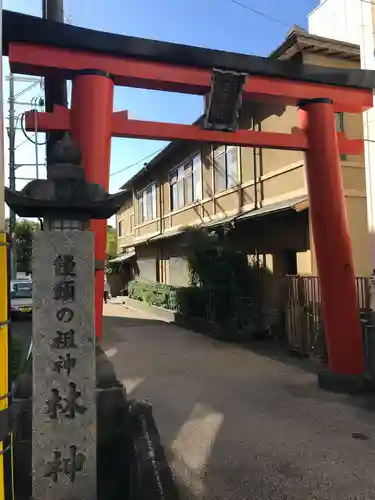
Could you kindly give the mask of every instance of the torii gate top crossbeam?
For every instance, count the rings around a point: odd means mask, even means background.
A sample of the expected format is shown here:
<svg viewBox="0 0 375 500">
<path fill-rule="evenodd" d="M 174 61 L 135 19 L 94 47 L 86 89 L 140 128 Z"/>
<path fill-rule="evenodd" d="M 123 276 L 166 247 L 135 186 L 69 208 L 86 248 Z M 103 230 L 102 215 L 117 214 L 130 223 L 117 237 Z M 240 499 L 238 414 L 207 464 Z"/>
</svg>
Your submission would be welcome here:
<svg viewBox="0 0 375 500">
<path fill-rule="evenodd" d="M 216 66 L 248 73 L 243 90 L 244 98 L 260 101 L 276 101 L 297 106 L 300 100 L 326 98 L 333 102 L 335 111 L 360 112 L 372 106 L 372 88 L 375 83 L 375 72 L 316 67 L 238 54 L 117 35 L 51 22 L 36 17 L 5 11 L 3 25 L 5 54 L 9 55 L 10 66 L 13 72 L 45 76 L 54 75 L 72 80 L 79 73 L 94 69 L 109 75 L 116 85 L 207 95 L 210 89 L 213 70 Z M 121 117 L 112 117 L 112 135 L 120 137 L 132 137 L 171 140 L 175 139 L 205 141 L 214 143 L 225 142 L 249 146 L 304 150 L 309 149 L 304 134 L 280 134 L 251 131 L 239 131 L 231 134 L 202 130 L 198 127 L 127 120 L 123 114 Z M 64 114 L 56 108 L 53 114 L 39 115 L 38 126 L 44 131 L 71 129 L 67 109 Z M 363 150 L 363 141 L 357 142 L 340 137 L 340 153 L 357 154 Z M 26 122 L 28 129 L 34 116 L 28 115 Z"/>
<path fill-rule="evenodd" d="M 76 72 L 90 68 L 100 69 L 111 75 L 115 85 L 200 95 L 208 94 L 211 84 L 212 70 L 177 65 L 166 63 L 151 62 L 139 59 L 125 58 L 96 53 L 79 51 L 12 41 L 9 45 L 9 62 L 13 72 L 43 76 L 53 75 L 68 79 L 74 78 Z M 323 96 L 332 100 L 336 111 L 358 113 L 372 107 L 372 91 L 368 89 L 308 82 L 263 76 L 249 75 L 246 80 L 243 90 L 243 98 L 255 101 L 266 101 L 277 102 L 287 105 L 297 105 L 300 100 L 319 98 Z"/>
<path fill-rule="evenodd" d="M 368 89 L 375 87 L 375 71 L 352 70 L 327 68 L 311 65 L 301 65 L 294 62 L 282 61 L 261 57 L 152 40 L 139 38 L 103 32 L 54 22 L 10 11 L 3 10 L 3 55 L 8 55 L 9 42 L 21 42 L 78 51 L 98 53 L 125 58 L 135 58 L 140 60 L 206 69 L 219 68 L 256 75 L 332 85 L 347 86 Z"/>
<path fill-rule="evenodd" d="M 114 79 L 116 85 L 130 86 L 205 95 L 209 88 L 212 68 L 228 69 L 249 74 L 244 89 L 244 97 L 260 100 L 280 100 L 287 104 L 295 104 L 301 99 L 324 97 L 332 99 L 338 111 L 359 112 L 372 106 L 372 97 L 369 91 L 375 87 L 375 71 L 328 68 L 241 54 L 137 38 L 92 30 L 48 21 L 36 17 L 5 10 L 3 14 L 3 55 L 10 55 L 13 71 L 28 72 L 42 76 L 58 72 L 68 78 L 78 69 L 95 68 L 110 72 Z M 17 48 L 22 51 L 26 43 L 29 47 L 27 70 L 15 53 Z M 43 65 L 38 64 L 37 47 L 44 50 Z M 52 57 L 46 58 L 46 49 L 50 49 Z"/>
</svg>

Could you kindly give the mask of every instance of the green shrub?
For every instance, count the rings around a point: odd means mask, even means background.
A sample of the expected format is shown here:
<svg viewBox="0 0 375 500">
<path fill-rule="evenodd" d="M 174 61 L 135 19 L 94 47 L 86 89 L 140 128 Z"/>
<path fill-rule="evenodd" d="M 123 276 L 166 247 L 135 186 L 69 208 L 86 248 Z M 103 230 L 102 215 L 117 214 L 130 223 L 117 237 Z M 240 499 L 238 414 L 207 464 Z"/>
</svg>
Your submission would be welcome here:
<svg viewBox="0 0 375 500">
<path fill-rule="evenodd" d="M 210 231 L 199 227 L 186 230 L 185 245 L 191 283 L 194 291 L 184 291 L 180 293 L 179 307 L 186 311 L 188 316 L 200 317 L 206 321 L 216 324 L 226 337 L 234 338 L 253 338 L 263 334 L 272 325 L 268 325 L 267 309 L 274 307 L 270 302 L 270 291 L 275 289 L 275 278 L 267 268 L 259 265 L 256 261 L 249 262 L 247 255 L 238 248 L 234 240 L 230 238 L 231 229 L 225 228 Z"/>
<path fill-rule="evenodd" d="M 200 319 L 210 323 L 211 319 L 209 312 L 210 310 L 210 297 L 206 290 L 199 287 L 195 287 L 182 287 L 176 290 L 176 308 L 183 316 L 191 318 Z"/>
<path fill-rule="evenodd" d="M 173 311 L 177 311 L 178 309 L 178 300 L 177 295 L 178 289 L 174 287 L 171 287 L 169 294 L 168 301 L 168 309 L 172 310 Z"/>
<path fill-rule="evenodd" d="M 168 287 L 168 285 L 156 283 L 152 287 L 151 292 L 150 290 L 149 303 L 161 307 L 169 308 L 169 303 L 170 287 Z"/>
<path fill-rule="evenodd" d="M 185 240 L 191 285 L 186 287 L 175 287 L 165 284 L 134 281 L 129 284 L 129 297 L 160 307 L 178 312 L 187 319 L 198 320 L 210 325 L 210 329 L 218 336 L 231 340 L 244 340 L 261 338 L 275 325 L 275 306 L 270 297 L 270 292 L 276 289 L 275 278 L 268 269 L 253 262 L 248 262 L 247 256 L 231 245 L 224 234 L 193 229 L 188 231 Z"/>
<path fill-rule="evenodd" d="M 136 300 L 143 301 L 144 299 L 145 293 L 147 289 L 146 290 L 146 286 L 147 285 L 142 282 L 135 280 L 128 283 L 128 296 Z"/>
<path fill-rule="evenodd" d="M 148 283 L 135 280 L 130 282 L 128 288 L 128 296 L 133 299 L 145 302 L 149 304 L 168 309 L 176 309 L 175 291 L 175 287 L 160 283 Z"/>
</svg>

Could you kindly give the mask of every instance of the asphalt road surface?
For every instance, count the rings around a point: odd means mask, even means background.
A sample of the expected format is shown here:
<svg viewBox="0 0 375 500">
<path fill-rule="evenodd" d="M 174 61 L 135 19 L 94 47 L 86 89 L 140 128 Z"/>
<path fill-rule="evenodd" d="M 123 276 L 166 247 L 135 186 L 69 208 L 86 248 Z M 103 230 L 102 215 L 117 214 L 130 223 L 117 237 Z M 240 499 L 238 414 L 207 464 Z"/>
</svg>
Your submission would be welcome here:
<svg viewBox="0 0 375 500">
<path fill-rule="evenodd" d="M 217 341 L 164 322 L 120 305 L 109 304 L 104 307 L 105 314 L 102 347 L 119 381 L 126 387 L 129 398 L 144 398 L 152 401 L 156 423 L 181 495 L 181 499 L 208 500 L 366 500 L 374 498 L 375 484 L 375 397 L 356 397 L 331 394 L 318 389 L 315 374 L 296 363 Z M 31 321 L 12 323 L 13 335 L 28 345 L 31 333 Z"/>
<path fill-rule="evenodd" d="M 374 397 L 362 398 L 331 394 L 317 388 L 317 376 L 306 369 L 306 365 L 289 359 L 276 359 L 269 354 L 257 352 L 214 340 L 119 305 L 107 304 L 104 309 L 105 315 L 102 346 L 113 366 L 118 378 L 127 387 L 128 397 L 145 398 L 152 402 L 156 422 L 183 499 L 228 500 L 367 500 L 374 497 L 375 487 L 375 404 Z"/>
</svg>

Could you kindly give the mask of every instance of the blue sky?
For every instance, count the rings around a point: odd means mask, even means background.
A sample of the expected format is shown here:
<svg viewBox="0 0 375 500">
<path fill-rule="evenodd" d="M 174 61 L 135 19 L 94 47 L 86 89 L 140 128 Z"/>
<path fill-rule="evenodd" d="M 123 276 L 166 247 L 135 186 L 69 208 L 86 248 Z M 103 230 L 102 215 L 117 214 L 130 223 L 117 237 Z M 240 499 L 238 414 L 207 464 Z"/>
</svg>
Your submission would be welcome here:
<svg viewBox="0 0 375 500">
<path fill-rule="evenodd" d="M 100 30 L 135 36 L 243 53 L 251 53 L 265 57 L 282 42 L 289 28 L 294 24 L 307 28 L 307 14 L 318 5 L 320 0 L 141 0 L 65 0 L 65 13 L 72 24 Z M 184 123 L 191 123 L 203 111 L 203 102 L 201 97 L 124 88 L 116 88 L 114 110 L 128 109 L 131 118 Z M 117 172 L 151 154 L 167 143 L 126 139 L 113 139 L 111 161 L 111 192 L 115 191 L 143 165 L 141 163 L 116 175 Z M 2 2 L 4 8 L 40 16 L 42 0 L 6 0 Z M 251 11 L 246 6 L 280 21 L 275 21 Z M 22 156 L 29 156 L 33 152 L 28 149 Z"/>
</svg>

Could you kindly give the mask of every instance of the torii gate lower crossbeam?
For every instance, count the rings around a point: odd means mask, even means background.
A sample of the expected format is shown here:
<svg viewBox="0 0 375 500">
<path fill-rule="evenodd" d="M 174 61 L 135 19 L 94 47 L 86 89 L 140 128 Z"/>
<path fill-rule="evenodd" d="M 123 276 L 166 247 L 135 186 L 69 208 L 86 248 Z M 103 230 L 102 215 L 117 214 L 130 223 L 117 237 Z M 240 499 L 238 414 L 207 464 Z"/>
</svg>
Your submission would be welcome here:
<svg viewBox="0 0 375 500">
<path fill-rule="evenodd" d="M 108 187 L 110 146 L 110 136 L 174 139 L 300 150 L 306 152 L 310 212 L 314 236 L 317 263 L 321 282 L 322 301 L 330 368 L 333 373 L 346 376 L 361 375 L 365 372 L 363 345 L 356 295 L 355 280 L 339 153 L 360 153 L 363 149 L 363 141 L 349 140 L 335 130 L 335 111 L 361 112 L 372 105 L 372 87 L 375 81 L 375 74 L 368 72 L 353 73 L 337 70 L 332 71 L 332 82 L 326 68 L 316 77 L 316 69 L 305 66 L 303 72 L 296 78 L 290 65 L 234 55 L 234 60 L 243 68 L 254 63 L 257 67 L 257 77 L 248 76 L 244 88 L 244 98 L 300 104 L 301 127 L 292 134 L 267 133 L 242 130 L 232 133 L 209 131 L 186 125 L 160 124 L 128 120 L 126 113 L 113 113 L 113 84 L 204 94 L 209 84 L 208 76 L 214 60 L 228 60 L 228 54 L 191 47 L 187 50 L 165 43 L 161 49 L 158 42 L 133 40 L 108 34 L 103 39 L 103 34 L 71 27 L 65 32 L 65 27 L 55 26 L 55 30 L 60 30 L 60 36 L 52 38 L 45 32 L 51 46 L 46 46 L 38 39 L 38 46 L 29 45 L 28 51 L 21 50 L 26 40 L 10 40 L 8 48 L 10 63 L 19 71 L 42 76 L 56 74 L 73 80 L 72 110 L 57 108 L 53 113 L 38 115 L 38 124 L 41 130 L 71 130 L 73 137 L 81 147 L 88 180 Z M 96 283 L 96 309 L 97 333 L 100 338 L 103 288 L 103 273 L 98 271 Z M 105 254 L 105 225 L 97 222 L 93 228 L 96 238 L 96 258 L 103 261 Z M 189 67 L 178 66 L 170 54 L 179 54 Z M 100 43 L 113 48 L 113 54 L 104 55 Z M 201 67 L 194 68 L 191 59 L 194 51 Z M 33 127 L 34 112 L 26 119 L 27 127 Z M 88 52 L 90 42 L 95 44 L 95 54 Z M 40 21 L 24 21 L 26 27 Z M 92 66 L 93 60 L 99 65 L 93 71 Z M 14 36 L 15 30 L 9 30 L 9 38 Z M 155 54 L 155 64 L 151 60 L 150 53 Z M 123 65 L 123 57 L 132 56 Z M 126 78 L 127 69 L 134 75 Z M 142 61 L 142 47 L 146 47 Z M 111 75 L 105 73 L 111 67 Z M 54 48 L 57 39 L 59 46 Z"/>
</svg>

